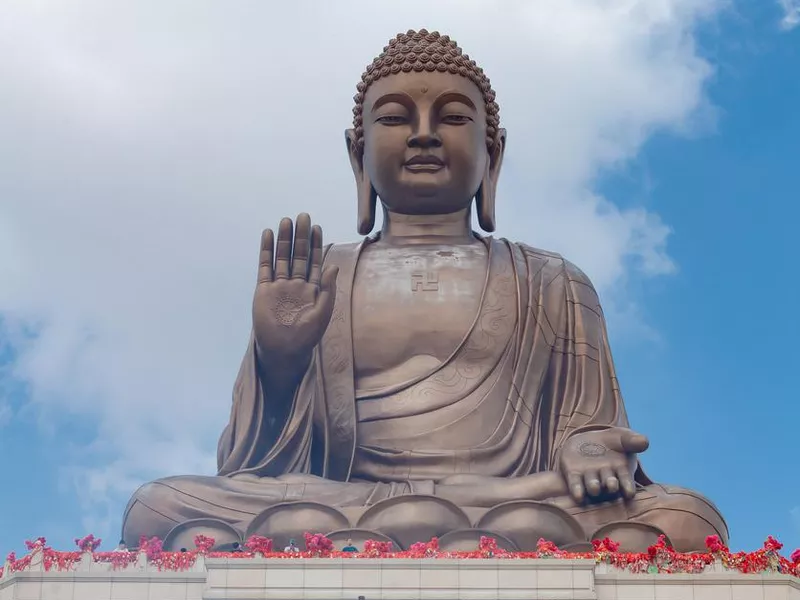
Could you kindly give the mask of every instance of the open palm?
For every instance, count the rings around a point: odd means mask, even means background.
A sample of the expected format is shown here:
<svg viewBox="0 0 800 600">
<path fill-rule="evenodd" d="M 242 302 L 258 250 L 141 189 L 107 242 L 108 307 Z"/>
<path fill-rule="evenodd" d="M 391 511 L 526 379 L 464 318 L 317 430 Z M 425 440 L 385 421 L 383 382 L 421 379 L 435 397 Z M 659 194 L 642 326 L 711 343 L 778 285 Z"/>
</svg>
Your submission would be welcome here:
<svg viewBox="0 0 800 600">
<path fill-rule="evenodd" d="M 258 280 L 253 303 L 253 325 L 255 338 L 262 360 L 282 364 L 288 361 L 305 359 L 323 336 L 331 317 L 335 300 L 335 284 L 339 268 L 331 267 L 322 268 L 322 229 L 318 226 L 312 227 L 309 215 L 304 213 L 298 216 L 295 229 L 291 219 L 285 218 L 280 222 L 276 245 L 272 229 L 266 229 L 262 235 Z"/>
</svg>

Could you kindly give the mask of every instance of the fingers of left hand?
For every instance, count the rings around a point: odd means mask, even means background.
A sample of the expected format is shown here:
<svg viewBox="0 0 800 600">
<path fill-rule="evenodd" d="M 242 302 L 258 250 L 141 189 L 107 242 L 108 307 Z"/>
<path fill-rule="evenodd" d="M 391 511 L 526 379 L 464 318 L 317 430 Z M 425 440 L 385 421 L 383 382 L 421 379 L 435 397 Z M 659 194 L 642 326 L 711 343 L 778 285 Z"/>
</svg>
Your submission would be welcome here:
<svg viewBox="0 0 800 600">
<path fill-rule="evenodd" d="M 603 488 L 599 472 L 593 469 L 590 469 L 585 471 L 583 475 L 585 488 L 589 496 L 596 497 L 602 492 Z"/>
<path fill-rule="evenodd" d="M 629 499 L 635 497 L 636 490 L 632 475 L 627 468 L 619 468 L 617 471 L 617 476 L 622 493 L 624 497 Z"/>
<path fill-rule="evenodd" d="M 619 480 L 613 470 L 609 467 L 603 467 L 600 471 L 600 480 L 603 488 L 610 494 L 616 494 L 619 490 Z"/>
</svg>

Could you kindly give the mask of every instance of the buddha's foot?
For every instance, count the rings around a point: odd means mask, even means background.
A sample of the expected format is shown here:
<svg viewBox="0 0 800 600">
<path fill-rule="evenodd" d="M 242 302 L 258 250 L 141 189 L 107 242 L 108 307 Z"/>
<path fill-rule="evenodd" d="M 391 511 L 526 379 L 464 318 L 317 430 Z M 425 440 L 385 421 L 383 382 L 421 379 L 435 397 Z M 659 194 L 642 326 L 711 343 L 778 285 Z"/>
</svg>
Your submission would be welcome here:
<svg viewBox="0 0 800 600">
<path fill-rule="evenodd" d="M 474 550 L 483 535 L 494 537 L 501 548 L 511 551 L 535 551 L 538 539 L 543 538 L 564 549 L 582 550 L 590 548 L 590 540 L 607 536 L 621 543 L 622 548 L 629 551 L 643 551 L 663 533 L 678 551 L 701 550 L 707 535 L 716 534 L 727 540 L 724 522 L 715 507 L 699 495 L 677 488 L 650 486 L 640 489 L 633 501 L 616 500 L 592 505 L 576 505 L 564 497 L 547 502 L 523 501 L 506 502 L 490 508 L 462 507 L 439 497 L 411 494 L 384 499 L 368 507 L 335 507 L 312 501 L 282 502 L 271 506 L 250 519 L 233 522 L 211 517 L 196 518 L 178 522 L 173 518 L 159 522 L 160 531 L 142 531 L 139 525 L 155 523 L 154 515 L 144 502 L 131 504 L 126 515 L 124 538 L 134 543 L 140 535 L 165 535 L 164 544 L 166 549 L 192 548 L 194 536 L 200 533 L 214 537 L 218 546 L 225 547 L 256 534 L 271 538 L 276 548 L 284 548 L 292 538 L 300 543 L 305 532 L 326 534 L 338 547 L 349 538 L 360 548 L 367 539 L 391 541 L 395 549 L 407 549 L 411 544 L 437 537 L 442 550 Z"/>
</svg>

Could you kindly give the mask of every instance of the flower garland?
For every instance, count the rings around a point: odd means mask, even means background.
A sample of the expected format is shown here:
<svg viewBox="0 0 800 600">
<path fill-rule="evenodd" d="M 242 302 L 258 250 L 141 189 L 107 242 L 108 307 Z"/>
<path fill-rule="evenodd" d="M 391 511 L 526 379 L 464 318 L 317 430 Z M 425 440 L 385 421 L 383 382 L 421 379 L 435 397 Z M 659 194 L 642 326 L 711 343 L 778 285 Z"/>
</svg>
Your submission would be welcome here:
<svg viewBox="0 0 800 600">
<path fill-rule="evenodd" d="M 185 571 L 192 568 L 199 557 L 245 559 L 260 556 L 266 558 L 409 558 L 418 559 L 455 558 L 470 559 L 491 558 L 514 559 L 587 559 L 633 573 L 678 573 L 699 574 L 716 561 L 728 570 L 747 574 L 782 573 L 800 577 L 800 549 L 794 550 L 788 559 L 780 554 L 783 545 L 770 535 L 761 548 L 753 552 L 732 552 L 716 535 L 706 538 L 707 552 L 680 553 L 669 547 L 663 535 L 643 553 L 620 552 L 618 542 L 608 538 L 592 541 L 593 551 L 571 552 L 560 549 L 552 542 L 540 538 L 536 550 L 531 552 L 513 552 L 502 549 L 494 538 L 482 535 L 475 551 L 441 551 L 438 538 L 412 544 L 406 551 L 393 551 L 391 542 L 371 540 L 366 541 L 362 552 L 343 552 L 335 550 L 332 540 L 321 534 L 305 533 L 306 549 L 297 553 L 274 552 L 272 540 L 263 536 L 253 535 L 245 542 L 243 550 L 236 552 L 213 551 L 215 539 L 200 534 L 194 538 L 196 549 L 179 552 L 166 552 L 159 537 L 141 538 L 138 551 L 95 552 L 101 541 L 90 534 L 75 541 L 79 551 L 59 552 L 47 546 L 45 538 L 25 541 L 30 554 L 18 559 L 13 551 L 6 557 L 6 566 L 0 569 L 0 576 L 29 569 L 34 555 L 41 553 L 44 570 L 72 571 L 86 553 L 90 553 L 95 563 L 111 563 L 113 570 L 124 569 L 136 562 L 140 553 L 144 553 L 149 564 L 154 565 L 161 571 Z"/>
<path fill-rule="evenodd" d="M 112 566 L 112 570 L 122 570 L 137 562 L 138 552 L 136 552 L 125 550 L 115 550 L 117 551 L 103 552 L 93 552 L 93 559 L 95 563 L 110 563 Z"/>
<path fill-rule="evenodd" d="M 364 544 L 364 549 L 363 554 L 371 558 L 378 558 L 390 554 L 392 551 L 392 541 L 385 541 L 367 540 Z"/>
</svg>

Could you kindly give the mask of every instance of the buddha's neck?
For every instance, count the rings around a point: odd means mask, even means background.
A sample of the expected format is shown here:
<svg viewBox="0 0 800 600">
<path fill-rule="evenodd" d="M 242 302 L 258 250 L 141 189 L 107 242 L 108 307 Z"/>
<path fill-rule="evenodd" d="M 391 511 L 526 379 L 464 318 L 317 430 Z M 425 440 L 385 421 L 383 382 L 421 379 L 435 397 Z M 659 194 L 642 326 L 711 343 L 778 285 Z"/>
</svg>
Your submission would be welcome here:
<svg viewBox="0 0 800 600">
<path fill-rule="evenodd" d="M 397 213 L 383 208 L 383 224 L 381 232 L 381 241 L 392 245 L 431 244 L 429 243 L 467 244 L 476 242 L 476 238 L 471 229 L 471 208 L 448 214 L 432 215 L 410 215 Z"/>
</svg>

